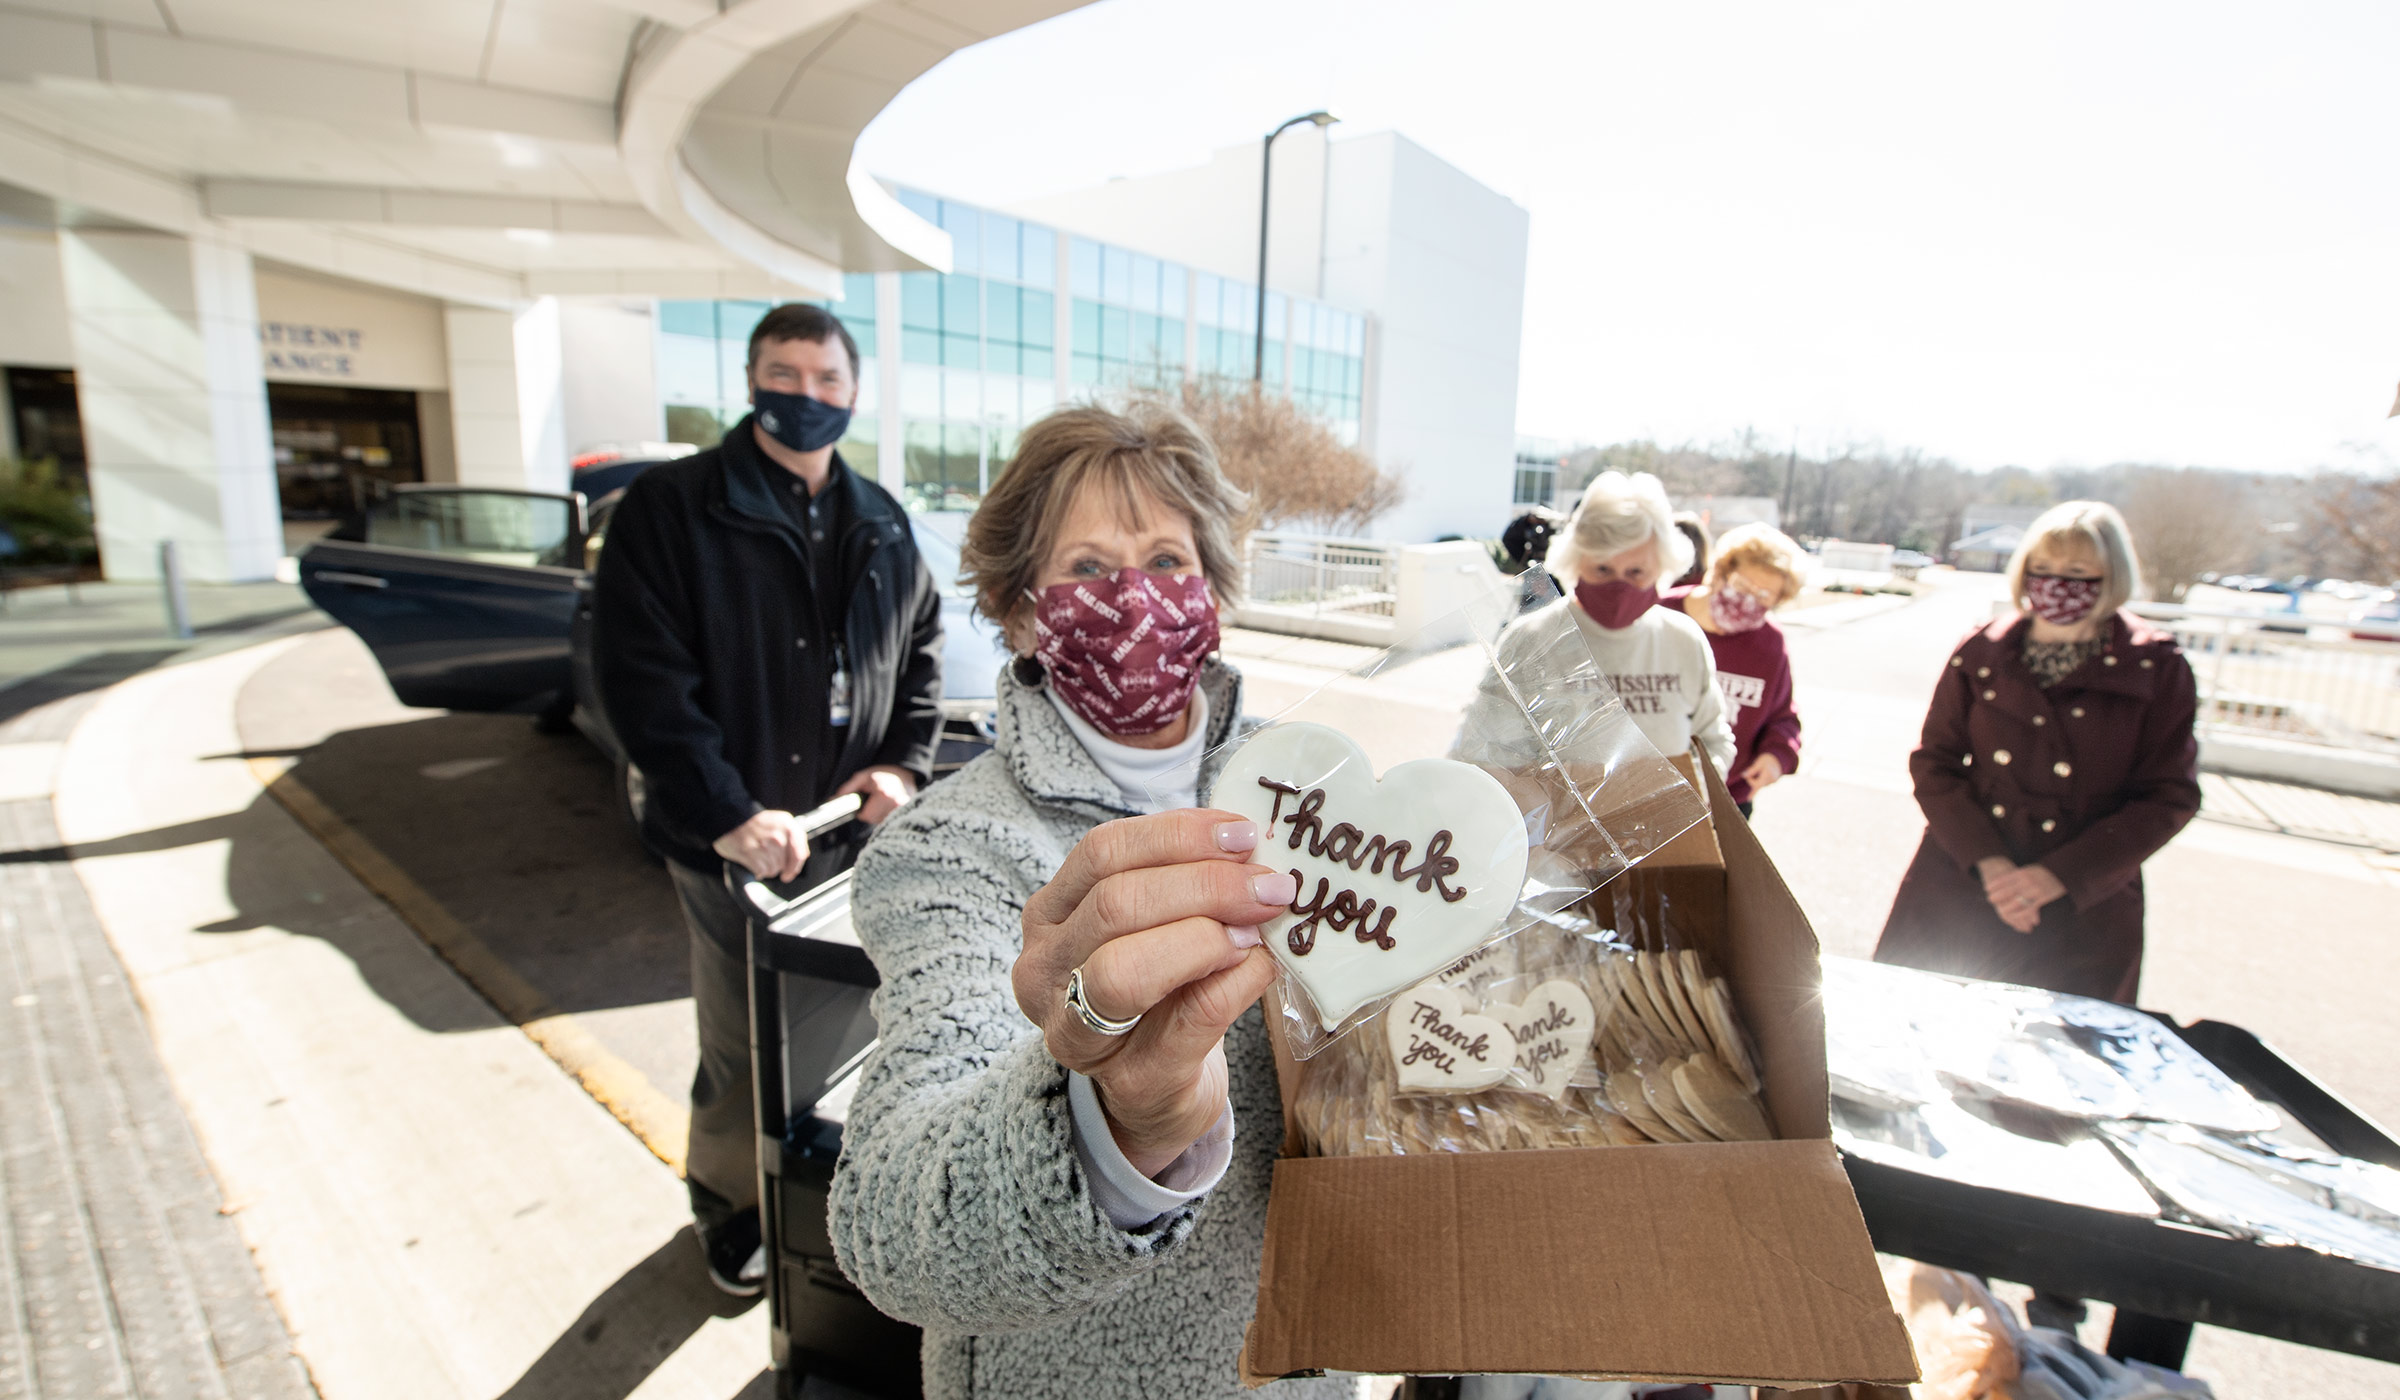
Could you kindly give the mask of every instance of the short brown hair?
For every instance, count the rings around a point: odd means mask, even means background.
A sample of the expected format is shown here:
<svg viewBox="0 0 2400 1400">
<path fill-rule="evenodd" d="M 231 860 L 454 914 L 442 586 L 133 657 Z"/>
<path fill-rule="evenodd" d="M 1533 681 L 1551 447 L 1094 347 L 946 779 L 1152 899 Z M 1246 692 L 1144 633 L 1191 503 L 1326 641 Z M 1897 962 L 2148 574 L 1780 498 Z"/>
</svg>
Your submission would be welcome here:
<svg viewBox="0 0 2400 1400">
<path fill-rule="evenodd" d="M 767 342 L 802 341 L 824 343 L 838 339 L 847 355 L 855 381 L 861 374 L 861 358 L 856 342 L 841 320 L 822 307 L 809 303 L 788 303 L 771 308 L 752 330 L 747 346 L 746 369 L 755 369 L 761 345 Z"/>
<path fill-rule="evenodd" d="M 1800 594 L 1805 582 L 1804 551 L 1783 532 L 1762 523 L 1753 523 L 1734 528 L 1718 541 L 1710 562 L 1709 575 L 1712 586 L 1736 569 L 1755 566 L 1778 574 L 1784 582 L 1772 605 L 1788 602 Z"/>
<path fill-rule="evenodd" d="M 968 523 L 961 549 L 962 580 L 975 591 L 978 611 L 1005 630 L 1018 612 L 1054 545 L 1071 502 L 1089 485 L 1112 491 L 1122 520 L 1138 520 L 1144 496 L 1180 512 L 1190 522 L 1202 572 L 1222 605 L 1240 601 L 1241 568 L 1236 534 L 1248 498 L 1223 475 L 1214 446 L 1187 417 L 1162 405 L 1139 404 L 1122 413 L 1088 405 L 1056 410 L 1025 431 L 1015 452 Z"/>
</svg>

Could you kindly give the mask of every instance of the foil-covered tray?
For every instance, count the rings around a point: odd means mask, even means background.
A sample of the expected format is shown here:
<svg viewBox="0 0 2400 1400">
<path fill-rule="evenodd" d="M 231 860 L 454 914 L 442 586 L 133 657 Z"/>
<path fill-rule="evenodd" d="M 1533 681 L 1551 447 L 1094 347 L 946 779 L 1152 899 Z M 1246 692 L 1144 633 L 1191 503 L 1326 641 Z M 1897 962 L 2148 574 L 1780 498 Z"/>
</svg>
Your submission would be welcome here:
<svg viewBox="0 0 2400 1400">
<path fill-rule="evenodd" d="M 2267 1245 L 2292 1246 L 2400 1272 L 2400 1172 L 2284 1139 L 2285 1120 L 2154 1017 L 2112 1003 L 1853 960 L 1826 958 L 1823 981 L 1835 1141 L 1853 1156 L 1956 1182 L 2128 1215 L 2173 1219 Z"/>
</svg>

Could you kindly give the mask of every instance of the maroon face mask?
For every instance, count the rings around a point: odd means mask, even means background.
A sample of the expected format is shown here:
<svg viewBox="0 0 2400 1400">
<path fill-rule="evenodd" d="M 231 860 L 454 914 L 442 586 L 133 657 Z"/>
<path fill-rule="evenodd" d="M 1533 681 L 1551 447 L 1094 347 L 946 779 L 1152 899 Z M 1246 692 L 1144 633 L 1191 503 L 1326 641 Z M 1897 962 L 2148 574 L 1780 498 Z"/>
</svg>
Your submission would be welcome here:
<svg viewBox="0 0 2400 1400">
<path fill-rule="evenodd" d="M 2070 626 L 2083 621 L 2095 608 L 2104 584 L 2103 579 L 2085 579 L 2030 573 L 2024 579 L 2027 607 L 2038 617 L 2055 625 Z"/>
<path fill-rule="evenodd" d="M 1101 732 L 1120 738 L 1155 733 L 1187 709 L 1205 658 L 1220 647 L 1218 615 L 1205 578 L 1199 574 L 1164 579 L 1130 567 L 1107 579 L 1069 582 L 1045 588 L 1035 597 L 1036 650 L 1060 699 Z"/>
<path fill-rule="evenodd" d="M 1603 583 L 1579 582 L 1575 589 L 1575 597 L 1588 615 L 1605 630 L 1620 630 L 1630 625 L 1658 601 L 1655 585 L 1636 585 L 1623 580 L 1611 580 Z"/>
</svg>

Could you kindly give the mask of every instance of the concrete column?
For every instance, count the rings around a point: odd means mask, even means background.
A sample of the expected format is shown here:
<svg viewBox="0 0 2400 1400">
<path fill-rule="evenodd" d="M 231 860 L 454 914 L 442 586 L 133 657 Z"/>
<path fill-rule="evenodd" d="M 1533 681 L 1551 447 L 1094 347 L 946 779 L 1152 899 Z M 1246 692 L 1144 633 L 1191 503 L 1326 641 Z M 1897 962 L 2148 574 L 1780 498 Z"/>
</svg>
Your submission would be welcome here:
<svg viewBox="0 0 2400 1400">
<path fill-rule="evenodd" d="M 564 366 L 573 372 L 562 375 L 563 438 L 571 456 L 603 443 L 658 441 L 664 437 L 663 410 L 656 378 L 655 302 L 647 299 L 585 298 L 558 302 L 559 341 Z"/>
<path fill-rule="evenodd" d="M 567 491 L 570 477 L 565 430 L 558 302 L 544 298 L 512 311 L 453 304 L 444 306 L 456 474 L 460 484 L 556 492 Z"/>
<path fill-rule="evenodd" d="M 874 276 L 877 355 L 866 371 L 877 375 L 878 457 L 875 470 L 878 482 L 896 496 L 905 496 L 906 442 L 902 395 L 903 363 L 902 359 L 901 298 L 899 273 L 879 273 Z"/>
<path fill-rule="evenodd" d="M 269 430 L 251 258 L 246 251 L 216 239 L 140 231 L 68 230 L 59 233 L 60 264 L 70 318 L 79 401 L 103 571 L 111 580 L 156 578 L 160 541 L 175 540 L 186 576 L 207 582 L 270 579 L 284 552 L 278 491 Z"/>
</svg>

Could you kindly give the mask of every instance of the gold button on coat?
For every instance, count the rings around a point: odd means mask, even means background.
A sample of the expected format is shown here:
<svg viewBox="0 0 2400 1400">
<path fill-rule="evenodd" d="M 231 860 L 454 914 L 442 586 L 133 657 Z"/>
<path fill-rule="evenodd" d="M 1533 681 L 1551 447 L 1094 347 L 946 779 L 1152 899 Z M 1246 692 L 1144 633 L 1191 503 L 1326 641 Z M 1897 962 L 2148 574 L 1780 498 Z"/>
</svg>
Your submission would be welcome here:
<svg viewBox="0 0 2400 1400">
<path fill-rule="evenodd" d="M 2102 657 L 2102 664 L 2105 666 L 2113 666 L 2117 664 L 2117 658 L 2112 655 L 2107 655 Z"/>
<path fill-rule="evenodd" d="M 2071 763 L 2062 760 L 2053 764 L 2053 771 L 2055 775 L 2064 778 L 2070 776 L 2072 772 Z"/>
<path fill-rule="evenodd" d="M 1987 678 L 1990 674 L 1990 668 L 1987 666 L 1978 668 L 1976 673 L 1979 678 Z"/>
<path fill-rule="evenodd" d="M 2003 805 L 1995 804 L 1991 808 L 1991 813 L 1994 818 L 2005 818 L 2005 809 Z"/>
<path fill-rule="evenodd" d="M 1991 756 L 1994 763 L 2005 766 L 2011 762 L 2011 755 L 2009 751 L 2004 749 L 1996 749 Z"/>
<path fill-rule="evenodd" d="M 2084 717 L 2085 711 L 2082 707 L 2078 706 L 2071 709 L 2070 713 L 2072 717 L 2079 718 Z"/>
<path fill-rule="evenodd" d="M 2039 727 L 2046 725 L 2046 717 L 2037 715 L 2032 718 L 2031 722 L 2034 726 Z"/>
<path fill-rule="evenodd" d="M 2144 669 L 2150 669 L 2154 667 L 2153 659 L 2145 658 L 2138 663 Z"/>
<path fill-rule="evenodd" d="M 1982 697 L 1986 702 L 1996 699 L 1996 691 L 1987 689 L 1982 692 Z"/>
<path fill-rule="evenodd" d="M 2044 819 L 2041 824 L 2041 830 L 2046 833 L 2052 832 L 2055 829 L 2056 823 L 2054 819 Z"/>
</svg>

